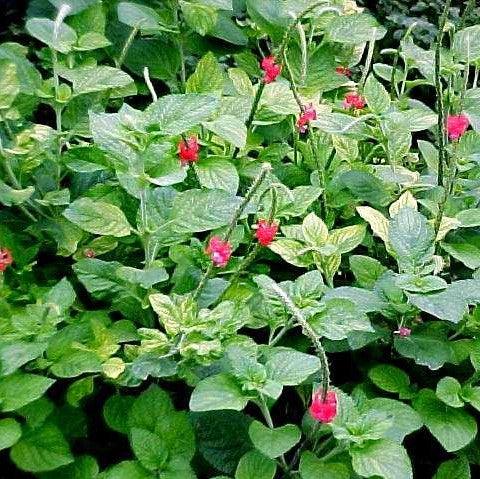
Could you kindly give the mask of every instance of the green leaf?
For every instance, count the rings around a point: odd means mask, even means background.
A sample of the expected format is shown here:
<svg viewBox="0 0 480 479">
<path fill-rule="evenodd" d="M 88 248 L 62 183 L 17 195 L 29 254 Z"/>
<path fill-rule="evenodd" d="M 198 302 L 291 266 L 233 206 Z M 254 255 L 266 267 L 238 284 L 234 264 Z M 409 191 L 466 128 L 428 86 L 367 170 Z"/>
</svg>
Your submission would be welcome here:
<svg viewBox="0 0 480 479">
<path fill-rule="evenodd" d="M 323 310 L 315 315 L 309 321 L 316 333 L 329 339 L 335 341 L 347 339 L 348 335 L 354 331 L 369 332 L 374 331 L 368 317 L 358 308 L 354 302 L 346 299 L 341 299 L 333 298 L 325 301 Z"/>
<path fill-rule="evenodd" d="M 62 213 L 66 218 L 80 228 L 90 233 L 107 236 L 121 237 L 130 235 L 131 227 L 121 209 L 111 204 L 101 201 L 95 201 L 86 197 L 75 201 Z"/>
<path fill-rule="evenodd" d="M 160 30 L 159 26 L 161 19 L 155 10 L 144 5 L 128 2 L 122 2 L 118 4 L 117 11 L 119 21 L 133 28 L 139 28 L 142 32 L 153 33 Z"/>
<path fill-rule="evenodd" d="M 42 355 L 46 348 L 46 343 L 32 343 L 21 341 L 9 343 L 0 343 L 0 376 L 6 376 L 14 372 L 27 363 L 37 358 Z"/>
<path fill-rule="evenodd" d="M 125 64 L 128 68 L 139 76 L 143 76 L 144 67 L 148 65 L 150 77 L 155 79 L 168 80 L 174 79 L 176 74 L 180 67 L 181 63 L 180 53 L 176 43 L 171 39 L 165 36 L 161 37 L 156 36 L 152 38 L 138 38 L 134 41 L 129 49 L 125 60 Z"/>
<path fill-rule="evenodd" d="M 74 459 L 70 451 L 69 446 L 59 429 L 53 424 L 46 423 L 38 428 L 30 430 L 24 434 L 20 441 L 15 444 L 11 450 L 10 457 L 19 469 L 35 473 L 49 471 L 68 464 L 72 463 Z"/>
<path fill-rule="evenodd" d="M 327 227 L 321 218 L 318 217 L 315 213 L 311 212 L 304 219 L 302 223 L 302 231 L 303 237 L 307 243 L 316 246 L 323 246 L 327 242 L 328 238 L 328 231 Z"/>
<path fill-rule="evenodd" d="M 383 390 L 388 392 L 401 394 L 410 391 L 410 378 L 404 371 L 392 365 L 386 364 L 380 364 L 375 366 L 368 371 L 368 375 L 371 381 L 378 387 Z"/>
<path fill-rule="evenodd" d="M 241 457 L 253 447 L 249 437 L 249 424 L 251 420 L 248 416 L 236 411 L 222 410 L 224 411 L 214 411 L 202 413 L 192 413 L 191 416 L 194 427 L 198 450 L 201 454 L 210 464 L 223 473 L 229 474 L 233 473 Z"/>
<path fill-rule="evenodd" d="M 365 225 L 359 224 L 336 229 L 330 231 L 328 242 L 336 246 L 337 249 L 336 254 L 343 254 L 349 252 L 354 249 L 361 244 L 364 238 L 366 230 Z"/>
<path fill-rule="evenodd" d="M 192 394 L 190 400 L 190 409 L 193 411 L 202 411 L 223 410 L 228 409 L 240 411 L 245 407 L 248 401 L 248 397 L 244 396 L 240 387 L 236 382 L 233 377 L 226 374 L 220 374 L 215 376 L 211 376 L 199 382 Z"/>
<path fill-rule="evenodd" d="M 135 400 L 134 396 L 124 396 L 117 394 L 107 399 L 103 408 L 103 416 L 106 423 L 110 428 L 117 432 L 128 435 L 129 427 L 128 421 L 125 420 L 129 415 Z"/>
<path fill-rule="evenodd" d="M 73 69 L 61 68 L 58 74 L 73 84 L 73 94 L 79 95 L 105 91 L 109 89 L 112 98 L 129 94 L 135 94 L 136 90 L 133 78 L 126 73 L 119 69 L 103 65 L 101 66 L 90 66 Z M 123 90 L 126 94 L 121 94 Z"/>
<path fill-rule="evenodd" d="M 378 40 L 382 39 L 386 33 L 386 29 L 377 22 L 374 17 L 365 13 L 355 13 L 348 15 L 340 15 L 334 16 L 327 26 L 327 31 L 330 39 L 336 42 L 357 45 L 369 41 L 373 39 Z"/>
<path fill-rule="evenodd" d="M 34 95 L 37 89 L 41 87 L 41 82 L 42 82 L 40 74 L 33 65 L 27 58 L 28 49 L 25 47 L 17 43 L 10 42 L 0 44 L 0 60 L 7 60 L 15 64 L 16 68 L 16 75 L 19 81 L 20 92 L 29 95 Z"/>
<path fill-rule="evenodd" d="M 302 383 L 311 375 L 320 369 L 320 362 L 318 357 L 296 351 L 292 349 L 284 348 L 275 348 L 267 354 L 268 359 L 265 365 L 267 372 L 269 378 L 277 382 L 287 386 L 295 386 Z"/>
<path fill-rule="evenodd" d="M 383 413 L 388 417 L 392 418 L 392 423 L 390 428 L 383 433 L 383 437 L 392 440 L 401 444 L 406 436 L 419 429 L 424 425 L 418 413 L 409 406 L 402 402 L 386 398 L 377 397 L 373 399 L 369 400 L 362 404 L 361 411 L 374 411 L 377 413 Z"/>
<path fill-rule="evenodd" d="M 135 461 L 124 461 L 120 463 L 111 467 L 104 474 L 104 478 L 102 474 L 102 479 L 155 479 L 156 476 L 144 468 L 139 462 Z"/>
<path fill-rule="evenodd" d="M 145 111 L 146 119 L 148 123 L 157 125 L 160 131 L 166 135 L 178 135 L 203 122 L 208 120 L 211 115 L 215 112 L 219 105 L 219 101 L 217 97 L 211 95 L 197 94 L 191 93 L 182 95 L 166 95 L 150 105 Z"/>
<path fill-rule="evenodd" d="M 22 430 L 21 426 L 15 419 L 11 418 L 8 418 L 0 420 L 0 450 L 12 447 L 20 438 L 22 434 Z"/>
<path fill-rule="evenodd" d="M 474 25 L 463 29 L 455 33 L 454 38 L 453 51 L 455 55 L 456 59 L 469 63 L 473 63 L 480 59 L 480 25 Z"/>
<path fill-rule="evenodd" d="M 236 195 L 239 184 L 239 177 L 236 167 L 228 160 L 222 157 L 211 156 L 195 164 L 195 171 L 201 186 L 211 189 L 223 190 L 232 195 Z"/>
<path fill-rule="evenodd" d="M 78 42 L 74 49 L 78 51 L 89 51 L 107 47 L 111 45 L 111 42 L 103 35 L 99 33 L 95 32 L 87 32 L 79 38 Z"/>
<path fill-rule="evenodd" d="M 9 185 L 0 180 L 0 203 L 2 203 L 6 206 L 18 205 L 23 203 L 31 197 L 35 190 L 33 186 L 30 186 L 24 189 L 19 190 L 11 188 Z"/>
<path fill-rule="evenodd" d="M 0 110 L 10 108 L 17 95 L 20 91 L 20 83 L 17 74 L 17 69 L 16 64 L 8 60 L 0 59 Z"/>
<path fill-rule="evenodd" d="M 66 395 L 66 399 L 69 404 L 74 407 L 79 407 L 82 400 L 92 394 L 94 390 L 94 380 L 93 376 L 87 376 L 76 381 L 69 385 Z"/>
<path fill-rule="evenodd" d="M 365 83 L 364 90 L 364 95 L 366 99 L 367 103 L 369 107 L 372 112 L 378 115 L 384 113 L 389 109 L 390 105 L 390 95 L 382 84 L 377 80 L 373 74 L 370 74 L 367 79 Z"/>
<path fill-rule="evenodd" d="M 460 457 L 453 459 L 447 461 L 441 464 L 434 476 L 433 479 L 471 479 L 470 466 L 468 461 L 465 456 L 460 456 Z"/>
<path fill-rule="evenodd" d="M 477 434 L 477 424 L 475 419 L 467 413 L 461 409 L 457 409 L 447 406 L 437 398 L 434 392 L 428 389 L 422 389 L 413 402 L 413 407 L 420 415 L 425 424 L 434 437 L 438 440 L 447 452 L 453 452 L 461 449 L 471 442 Z"/>
<path fill-rule="evenodd" d="M 275 428 L 270 428 L 257 421 L 255 421 L 250 424 L 249 433 L 250 437 L 254 445 L 261 453 L 270 458 L 273 459 L 285 453 L 295 446 L 301 440 L 301 430 L 295 425 L 290 424 Z"/>
<path fill-rule="evenodd" d="M 99 356 L 94 351 L 84 351 L 80 350 L 78 351 L 71 351 L 66 354 L 57 362 L 51 367 L 51 372 L 56 376 L 62 378 L 70 378 L 78 376 L 85 373 L 96 373 L 102 371 L 102 362 Z"/>
<path fill-rule="evenodd" d="M 219 228 L 230 223 L 236 210 L 242 201 L 240 197 L 232 196 L 225 191 L 221 190 L 204 190 L 192 189 L 180 193 L 175 197 L 171 216 L 174 221 L 174 227 L 176 232 L 183 233 L 187 233 L 207 231 Z"/>
<path fill-rule="evenodd" d="M 330 479 L 348 479 L 351 477 L 348 468 L 344 464 L 338 463 L 327 463 L 319 459 L 316 455 L 309 451 L 302 452 L 302 455 L 300 461 L 299 470 L 301 479 L 317 479 L 321 478 Z"/>
<path fill-rule="evenodd" d="M 235 479 L 273 479 L 277 468 L 275 461 L 263 455 L 256 451 L 249 451 L 240 460 L 235 475 Z"/>
<path fill-rule="evenodd" d="M 70 8 L 69 15 L 74 15 L 79 13 L 96 3 L 97 0 L 47 0 L 58 9 L 60 9 L 62 5 L 68 5 Z"/>
<path fill-rule="evenodd" d="M 3 412 L 7 412 L 14 411 L 41 397 L 56 380 L 38 375 L 18 372 L 0 379 L 0 406 Z"/>
<path fill-rule="evenodd" d="M 468 403 L 478 411 L 480 411 L 480 387 L 478 386 L 472 387 L 474 386 L 466 385 L 462 388 L 461 395 L 461 399 Z"/>
<path fill-rule="evenodd" d="M 61 23 L 58 28 L 57 35 L 55 35 L 55 22 L 45 18 L 31 18 L 26 23 L 26 28 L 29 34 L 55 50 L 65 54 L 69 53 L 72 49 L 73 45 L 77 42 L 77 36 L 74 30 L 64 23 Z"/>
<path fill-rule="evenodd" d="M 421 310 L 433 315 L 443 320 L 457 323 L 461 320 L 468 309 L 468 305 L 474 305 L 480 303 L 480 281 L 471 279 L 473 280 L 459 280 L 451 284 L 443 291 L 426 295 L 414 294 L 407 293 L 408 300 Z"/>
<path fill-rule="evenodd" d="M 164 417 L 168 416 L 174 413 L 174 409 L 168 394 L 156 385 L 151 385 L 149 388 L 136 398 L 130 411 L 128 422 L 131 428 L 138 428 L 147 430 L 151 432 L 156 432 L 157 426 L 162 421 Z"/>
<path fill-rule="evenodd" d="M 461 227 L 476 227 L 480 226 L 480 208 L 473 209 L 469 209 L 461 211 L 454 216 L 461 222 Z"/>
<path fill-rule="evenodd" d="M 152 471 L 160 469 L 166 462 L 168 457 L 168 453 L 163 444 L 162 439 L 155 434 L 147 430 L 138 428 L 132 428 L 130 434 L 130 440 L 133 451 L 140 462 L 144 467 Z"/>
<path fill-rule="evenodd" d="M 57 469 L 51 472 L 42 474 L 40 479 L 56 479 L 60 477 L 63 479 L 96 479 L 99 472 L 99 468 L 95 458 L 88 456 L 80 456 L 75 458 L 75 462 Z"/>
<path fill-rule="evenodd" d="M 409 207 L 404 207 L 399 210 L 398 214 L 391 219 L 389 227 L 389 241 L 394 251 L 401 270 L 407 272 L 414 272 L 432 259 L 434 252 L 434 244 L 433 246 L 434 234 L 433 229 L 428 223 L 425 217 L 415 210 Z"/>
<path fill-rule="evenodd" d="M 305 253 L 305 246 L 298 241 L 282 238 L 280 238 L 272 243 L 269 247 L 270 250 L 281 256 L 283 260 L 295 266 L 302 267 L 307 267 L 314 262 L 311 253 Z"/>
<path fill-rule="evenodd" d="M 217 20 L 217 10 L 209 6 L 196 3 L 191 3 L 186 1 L 180 0 L 179 4 L 182 10 L 183 15 L 187 24 L 200 35 L 204 36 L 214 27 Z"/>
<path fill-rule="evenodd" d="M 395 338 L 394 343 L 395 349 L 403 356 L 413 359 L 417 364 L 426 366 L 432 370 L 436 370 L 452 359 L 452 351 L 446 339 L 441 336 L 433 334 L 428 330 L 423 333 L 417 332 L 408 337 L 403 337 Z"/>
<path fill-rule="evenodd" d="M 352 458 L 352 465 L 355 472 L 361 476 L 365 477 L 378 476 L 387 479 L 413 479 L 413 474 L 410 460 L 406 451 L 401 445 L 387 439 L 379 439 L 381 440 L 367 442 L 361 445 L 356 445 L 350 449 L 350 454 Z"/>
<path fill-rule="evenodd" d="M 242 119 L 232 115 L 227 114 L 220 116 L 214 120 L 209 122 L 204 122 L 203 126 L 216 135 L 238 148 L 242 148 L 246 146 L 247 132 L 246 127 Z"/>
<path fill-rule="evenodd" d="M 224 82 L 223 72 L 215 56 L 212 52 L 209 52 L 200 59 L 193 74 L 188 79 L 186 85 L 186 93 L 212 93 L 220 95 L 222 93 Z"/>
<path fill-rule="evenodd" d="M 349 259 L 350 268 L 360 286 L 364 288 L 371 289 L 377 281 L 387 269 L 376 259 L 360 255 L 351 255 Z"/>
<path fill-rule="evenodd" d="M 436 390 L 436 394 L 439 399 L 446 404 L 452 407 L 456 408 L 463 407 L 464 403 L 460 396 L 461 396 L 462 387 L 460 383 L 455 378 L 451 377 L 444 377 L 438 382 Z"/>
</svg>

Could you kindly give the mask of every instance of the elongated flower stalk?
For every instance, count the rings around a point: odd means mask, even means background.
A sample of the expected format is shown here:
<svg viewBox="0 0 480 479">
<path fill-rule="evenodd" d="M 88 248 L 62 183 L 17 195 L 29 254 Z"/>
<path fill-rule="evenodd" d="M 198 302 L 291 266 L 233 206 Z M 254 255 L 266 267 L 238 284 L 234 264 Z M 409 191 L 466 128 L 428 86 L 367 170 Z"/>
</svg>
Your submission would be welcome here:
<svg viewBox="0 0 480 479">
<path fill-rule="evenodd" d="M 319 337 L 304 317 L 302 312 L 294 303 L 285 291 L 276 284 L 271 284 L 272 289 L 285 306 L 291 313 L 294 320 L 302 329 L 304 333 L 311 340 L 318 355 L 320 361 L 322 377 L 321 388 L 321 400 L 325 402 L 330 385 L 330 373 L 326 353 L 322 345 Z"/>
<path fill-rule="evenodd" d="M 270 172 L 272 167 L 269 163 L 263 163 L 261 169 L 244 198 L 235 211 L 231 221 L 223 238 L 223 243 L 228 245 L 236 226 L 243 213 L 262 183 L 265 179 L 266 175 Z M 194 300 L 198 298 L 206 284 L 215 266 L 214 261 L 212 261 L 202 277 L 193 295 Z"/>
</svg>

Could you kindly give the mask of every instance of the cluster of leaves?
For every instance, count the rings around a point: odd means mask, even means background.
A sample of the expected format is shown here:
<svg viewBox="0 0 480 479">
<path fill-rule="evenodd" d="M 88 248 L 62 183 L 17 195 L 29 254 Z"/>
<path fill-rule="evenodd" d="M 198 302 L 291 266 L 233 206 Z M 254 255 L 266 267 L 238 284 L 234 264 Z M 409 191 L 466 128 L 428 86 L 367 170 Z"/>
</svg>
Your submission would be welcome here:
<svg viewBox="0 0 480 479">
<path fill-rule="evenodd" d="M 0 43 L 0 333 L 0 459 L 10 477 L 98 479 L 188 479 L 361 478 L 408 479 L 413 477 L 474 478 L 480 464 L 480 438 L 476 437 L 480 405 L 480 87 L 480 26 L 447 25 L 448 43 L 439 35 L 437 49 L 423 49 L 407 33 L 396 48 L 384 51 L 385 62 L 373 62 L 376 42 L 388 32 L 351 0 L 168 0 L 162 1 L 32 0 L 21 42 Z M 334 391 L 339 410 L 331 423 L 321 424 L 307 413 L 312 395 L 317 389 Z M 473 129 L 450 141 L 445 127 L 447 115 L 464 115 Z M 216 267 L 209 250 L 212 237 L 223 239 L 229 248 L 226 267 Z M 261 219 L 278 228 L 276 239 L 259 243 L 254 236 Z M 266 82 L 258 61 L 271 54 L 280 66 Z M 190 140 L 199 147 L 186 163 L 178 153 Z M 296 122 L 308 104 L 312 114 L 300 132 Z M 359 96 L 353 109 L 344 98 L 349 91 Z M 415 95 L 418 90 L 429 92 L 427 104 Z M 434 437 L 432 453 L 423 452 Z"/>
</svg>

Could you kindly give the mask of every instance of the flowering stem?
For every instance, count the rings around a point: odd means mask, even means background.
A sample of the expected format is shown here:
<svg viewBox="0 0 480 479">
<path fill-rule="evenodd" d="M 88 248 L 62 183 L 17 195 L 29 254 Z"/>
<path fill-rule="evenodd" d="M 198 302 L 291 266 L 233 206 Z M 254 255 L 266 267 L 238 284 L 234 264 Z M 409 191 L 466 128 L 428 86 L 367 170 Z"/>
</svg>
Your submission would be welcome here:
<svg viewBox="0 0 480 479">
<path fill-rule="evenodd" d="M 253 122 L 263 91 L 265 87 L 265 83 L 262 79 L 260 82 L 255 95 L 250 112 L 245 124 L 247 131 L 248 132 Z M 240 151 L 240 150 L 237 146 L 232 154 L 232 159 L 236 159 Z"/>
<path fill-rule="evenodd" d="M 290 311 L 294 319 L 302 329 L 304 334 L 310 338 L 316 350 L 320 361 L 322 376 L 321 389 L 321 397 L 322 401 L 326 401 L 326 397 L 330 384 L 330 373 L 326 354 L 319 337 L 304 317 L 301 311 L 294 303 L 286 292 L 275 283 L 271 286 L 275 293 L 284 304 L 286 308 Z"/>
<path fill-rule="evenodd" d="M 230 240 L 238 221 L 251 200 L 264 180 L 268 172 L 271 171 L 271 165 L 268 163 L 263 163 L 260 172 L 247 192 L 243 200 L 238 206 L 228 227 L 223 239 L 226 243 Z M 196 289 L 193 294 L 193 299 L 197 300 L 206 284 L 214 268 L 213 262 L 211 262 L 201 279 Z"/>
<path fill-rule="evenodd" d="M 445 26 L 449 9 L 451 4 L 451 0 L 447 0 L 439 22 L 439 28 L 435 50 L 435 86 L 437 98 L 437 107 L 438 121 L 437 125 L 439 146 L 438 165 L 438 171 L 437 184 L 441 186 L 444 182 L 444 164 L 447 152 L 446 152 L 445 117 L 445 109 L 443 95 L 443 91 L 441 79 L 441 54 L 442 44 Z"/>
</svg>

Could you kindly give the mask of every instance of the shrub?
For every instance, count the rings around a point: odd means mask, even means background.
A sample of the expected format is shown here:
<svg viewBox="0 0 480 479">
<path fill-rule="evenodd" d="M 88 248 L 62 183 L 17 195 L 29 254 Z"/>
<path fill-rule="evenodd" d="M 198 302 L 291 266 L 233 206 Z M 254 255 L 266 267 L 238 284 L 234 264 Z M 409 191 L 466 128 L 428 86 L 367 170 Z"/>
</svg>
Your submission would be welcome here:
<svg viewBox="0 0 480 479">
<path fill-rule="evenodd" d="M 374 62 L 376 45 L 388 31 L 352 1 L 200 0 L 141 2 L 51 0 L 31 3 L 24 31 L 0 46 L 0 218 L 0 444 L 3 472 L 9 477 L 100 479 L 240 479 L 381 477 L 385 479 L 476 477 L 479 461 L 477 422 L 480 400 L 479 372 L 480 226 L 479 193 L 480 123 L 479 110 L 480 26 L 446 25 L 447 1 L 434 50 L 416 45 L 408 31 L 396 47 Z"/>
</svg>

